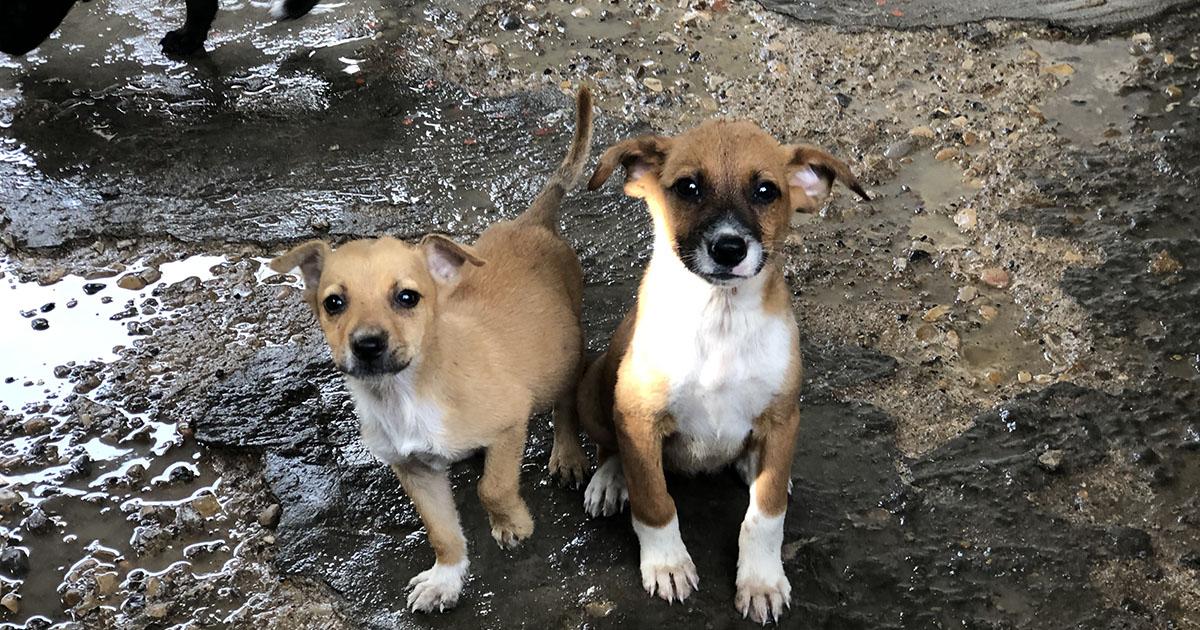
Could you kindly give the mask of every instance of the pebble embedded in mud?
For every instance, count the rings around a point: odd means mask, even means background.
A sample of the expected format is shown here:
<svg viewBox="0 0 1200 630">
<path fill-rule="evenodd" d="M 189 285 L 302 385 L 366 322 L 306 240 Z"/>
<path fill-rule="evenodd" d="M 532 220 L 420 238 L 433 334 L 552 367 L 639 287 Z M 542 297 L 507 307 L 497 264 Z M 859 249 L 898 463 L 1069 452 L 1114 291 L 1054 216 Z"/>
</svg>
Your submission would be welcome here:
<svg viewBox="0 0 1200 630">
<path fill-rule="evenodd" d="M 1168 275 L 1178 273 L 1183 267 L 1181 263 L 1176 259 L 1166 250 L 1162 250 L 1155 254 L 1151 259 L 1149 266 L 1150 272 L 1156 275 Z"/>
<path fill-rule="evenodd" d="M 994 267 L 985 269 L 980 273 L 981 281 L 990 286 L 1002 289 L 1008 287 L 1010 282 L 1010 276 L 1008 272 L 1003 269 Z"/>
<path fill-rule="evenodd" d="M 1044 452 L 1038 456 L 1038 464 L 1045 470 L 1049 472 L 1058 472 L 1061 468 L 1066 454 L 1062 450 L 1052 449 Z"/>
<path fill-rule="evenodd" d="M 270 505 L 265 508 L 258 514 L 257 519 L 258 523 L 264 528 L 269 529 L 275 529 L 279 522 L 282 511 L 281 506 L 276 503 Z"/>
</svg>

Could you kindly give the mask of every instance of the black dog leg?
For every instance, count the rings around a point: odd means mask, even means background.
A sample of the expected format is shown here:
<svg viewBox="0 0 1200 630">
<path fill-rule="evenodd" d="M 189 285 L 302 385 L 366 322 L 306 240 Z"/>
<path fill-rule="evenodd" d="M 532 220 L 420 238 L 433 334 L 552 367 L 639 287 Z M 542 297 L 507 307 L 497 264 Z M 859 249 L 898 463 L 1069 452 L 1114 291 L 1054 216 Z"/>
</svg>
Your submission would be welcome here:
<svg viewBox="0 0 1200 630">
<path fill-rule="evenodd" d="M 182 28 L 170 31 L 160 42 L 164 53 L 175 56 L 186 56 L 203 49 L 203 45 L 216 14 L 218 7 L 218 0 L 186 0 L 186 21 Z"/>
<path fill-rule="evenodd" d="M 37 47 L 58 27 L 74 4 L 76 0 L 0 0 L 0 52 L 15 56 L 22 55 Z"/>
<path fill-rule="evenodd" d="M 296 19 L 308 13 L 320 0 L 274 0 L 271 9 L 271 15 L 279 20 Z"/>
</svg>

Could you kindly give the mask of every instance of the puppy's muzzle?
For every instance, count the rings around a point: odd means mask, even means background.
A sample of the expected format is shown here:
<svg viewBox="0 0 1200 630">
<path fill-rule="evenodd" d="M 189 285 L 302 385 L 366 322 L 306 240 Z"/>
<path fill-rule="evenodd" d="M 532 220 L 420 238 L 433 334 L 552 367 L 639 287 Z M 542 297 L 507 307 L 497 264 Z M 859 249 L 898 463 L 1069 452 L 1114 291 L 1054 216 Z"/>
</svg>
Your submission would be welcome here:
<svg viewBox="0 0 1200 630">
<path fill-rule="evenodd" d="M 350 340 L 350 356 L 345 365 L 339 366 L 344 372 L 354 376 L 377 376 L 397 373 L 403 370 L 409 365 L 409 361 L 398 359 L 390 349 L 389 339 L 386 333 L 375 331 L 364 331 L 353 334 Z"/>
<path fill-rule="evenodd" d="M 748 244 L 745 238 L 738 235 L 724 234 L 708 242 L 708 253 L 716 264 L 723 267 L 733 268 L 745 260 L 748 250 Z"/>
</svg>

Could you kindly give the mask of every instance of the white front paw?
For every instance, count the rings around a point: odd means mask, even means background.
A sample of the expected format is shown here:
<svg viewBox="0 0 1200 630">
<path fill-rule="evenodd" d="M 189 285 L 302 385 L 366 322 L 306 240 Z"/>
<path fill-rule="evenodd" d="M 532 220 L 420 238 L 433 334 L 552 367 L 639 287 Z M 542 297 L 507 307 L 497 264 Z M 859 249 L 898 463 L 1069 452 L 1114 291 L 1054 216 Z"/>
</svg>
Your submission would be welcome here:
<svg viewBox="0 0 1200 630">
<path fill-rule="evenodd" d="M 638 536 L 640 548 L 640 568 L 644 590 L 652 596 L 657 596 L 669 602 L 682 601 L 698 589 L 698 575 L 694 564 L 679 534 L 677 518 L 673 518 L 667 525 L 657 528 L 642 524 L 634 517 L 633 522 L 635 532 Z"/>
<path fill-rule="evenodd" d="M 765 624 L 772 621 L 779 621 L 785 608 L 790 606 L 790 583 L 785 574 L 781 562 L 777 560 L 773 563 L 768 561 L 747 566 L 739 566 L 736 584 L 735 606 L 744 618 L 748 617 L 755 623 Z"/>
<path fill-rule="evenodd" d="M 414 577 L 409 584 L 413 589 L 407 600 L 408 605 L 413 612 L 442 612 L 455 606 L 458 600 L 468 570 L 468 562 L 465 558 L 457 564 L 452 565 L 437 563 L 431 568 Z"/>
<path fill-rule="evenodd" d="M 628 500 L 628 493 L 625 479 L 619 458 L 614 456 L 605 461 L 592 476 L 585 491 L 585 510 L 591 517 L 608 516 L 620 513 Z"/>
</svg>

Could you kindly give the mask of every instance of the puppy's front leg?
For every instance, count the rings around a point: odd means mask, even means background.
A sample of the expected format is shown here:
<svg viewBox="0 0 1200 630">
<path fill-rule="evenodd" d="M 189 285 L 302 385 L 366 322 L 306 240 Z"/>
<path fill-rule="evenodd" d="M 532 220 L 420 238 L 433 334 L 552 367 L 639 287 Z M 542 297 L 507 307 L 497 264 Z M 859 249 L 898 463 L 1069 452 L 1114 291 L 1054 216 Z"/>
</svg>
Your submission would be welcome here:
<svg viewBox="0 0 1200 630">
<path fill-rule="evenodd" d="M 785 606 L 790 606 L 790 584 L 783 569 L 781 553 L 791 465 L 797 428 L 799 424 L 799 412 L 793 403 L 788 408 L 768 411 L 773 417 L 762 418 L 763 435 L 756 435 L 754 447 L 759 456 L 747 458 L 751 462 L 757 459 L 758 470 L 751 472 L 753 480 L 750 486 L 749 506 L 740 530 L 735 605 L 740 613 L 758 623 L 779 620 Z"/>
<path fill-rule="evenodd" d="M 469 564 L 466 553 L 466 546 L 447 473 L 422 464 L 392 465 L 393 470 L 419 514 L 427 530 L 430 543 L 435 552 L 436 561 L 433 567 L 415 576 L 410 582 L 413 589 L 406 602 L 412 610 L 425 612 L 442 611 L 455 606 L 467 574 Z"/>
<path fill-rule="evenodd" d="M 640 553 L 640 569 L 644 588 L 652 596 L 656 594 L 667 602 L 684 601 L 698 586 L 698 576 L 693 562 L 681 538 L 675 505 L 667 489 L 662 462 L 662 435 L 652 416 L 632 416 L 618 412 L 615 417 L 621 462 L 625 473 L 634 529 L 639 541 Z"/>
<path fill-rule="evenodd" d="M 488 513 L 492 527 L 492 536 L 502 548 L 513 548 L 533 533 L 533 522 L 527 507 L 519 492 L 519 476 L 526 438 L 526 425 L 522 422 L 506 431 L 487 448 L 484 471 L 479 483 L 478 491 L 481 502 Z"/>
</svg>

